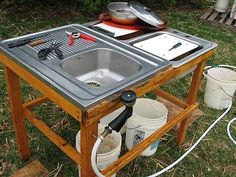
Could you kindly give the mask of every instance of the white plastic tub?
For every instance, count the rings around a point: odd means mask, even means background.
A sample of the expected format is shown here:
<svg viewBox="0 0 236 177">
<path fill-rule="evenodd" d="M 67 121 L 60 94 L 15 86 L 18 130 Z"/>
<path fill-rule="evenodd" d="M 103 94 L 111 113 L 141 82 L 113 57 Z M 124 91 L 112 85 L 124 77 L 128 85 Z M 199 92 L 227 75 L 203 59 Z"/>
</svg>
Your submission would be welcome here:
<svg viewBox="0 0 236 177">
<path fill-rule="evenodd" d="M 144 98 L 139 98 L 141 99 L 137 99 L 136 103 L 135 103 L 132 117 L 127 120 L 126 135 L 125 143 L 128 149 L 132 149 L 134 146 L 140 142 L 145 139 L 157 130 L 164 125 L 167 121 L 168 110 L 167 110 L 166 106 L 159 102 L 158 101 Z M 148 148 L 140 155 L 144 156 L 149 156 L 153 155 L 156 151 L 159 143 L 159 139 L 157 142 L 153 144 Z"/>
<path fill-rule="evenodd" d="M 204 102 L 208 105 L 207 106 L 215 109 L 219 109 L 219 110 L 228 108 L 228 107 L 235 92 L 236 88 L 236 72 L 226 68 L 222 68 L 218 67 L 219 68 L 212 68 L 208 70 L 207 76 L 207 80 L 204 98 Z"/>
<path fill-rule="evenodd" d="M 219 12 L 226 12 L 228 8 L 229 2 L 229 0 L 217 0 L 215 6 L 215 8 L 214 9 Z"/>
</svg>

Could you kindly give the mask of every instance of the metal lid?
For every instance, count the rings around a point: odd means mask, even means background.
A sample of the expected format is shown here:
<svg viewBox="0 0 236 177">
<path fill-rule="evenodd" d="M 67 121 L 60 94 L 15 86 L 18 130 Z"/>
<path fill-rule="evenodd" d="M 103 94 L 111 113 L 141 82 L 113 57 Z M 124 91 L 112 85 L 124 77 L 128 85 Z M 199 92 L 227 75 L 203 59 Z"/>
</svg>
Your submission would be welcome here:
<svg viewBox="0 0 236 177">
<path fill-rule="evenodd" d="M 153 11 L 149 8 L 137 2 L 131 2 L 133 1 L 129 2 L 129 6 L 132 12 L 133 13 L 138 17 L 147 23 L 153 26 L 158 27 L 159 27 L 159 26 L 164 24 L 164 22 L 161 18 L 160 16 L 159 16 Z"/>
</svg>

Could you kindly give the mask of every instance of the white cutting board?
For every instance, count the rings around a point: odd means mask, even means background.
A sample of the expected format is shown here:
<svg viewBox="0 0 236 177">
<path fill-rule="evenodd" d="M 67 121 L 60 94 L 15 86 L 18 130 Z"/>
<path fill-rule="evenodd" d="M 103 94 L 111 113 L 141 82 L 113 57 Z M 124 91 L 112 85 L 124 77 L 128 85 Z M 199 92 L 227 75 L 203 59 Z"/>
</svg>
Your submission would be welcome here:
<svg viewBox="0 0 236 177">
<path fill-rule="evenodd" d="M 171 60 L 194 49 L 195 49 L 199 46 L 198 45 L 184 40 L 180 38 L 167 34 L 161 34 L 161 35 L 153 37 L 137 43 L 133 44 L 133 46 L 134 46 L 150 53 L 165 59 L 167 60 Z M 172 50 L 170 50 L 171 48 L 179 42 L 181 42 L 181 45 L 178 47 Z"/>
<path fill-rule="evenodd" d="M 99 27 L 110 32 L 114 33 L 114 37 L 117 37 L 133 33 L 139 30 L 124 29 L 116 27 L 111 26 L 103 23 L 100 23 L 93 26 Z"/>
</svg>

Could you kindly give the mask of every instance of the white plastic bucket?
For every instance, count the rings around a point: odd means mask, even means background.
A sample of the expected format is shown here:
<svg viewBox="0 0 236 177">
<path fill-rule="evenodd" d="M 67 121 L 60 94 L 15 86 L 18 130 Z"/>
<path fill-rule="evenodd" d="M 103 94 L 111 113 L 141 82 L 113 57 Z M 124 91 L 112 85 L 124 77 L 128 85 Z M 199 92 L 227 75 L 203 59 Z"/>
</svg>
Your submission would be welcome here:
<svg viewBox="0 0 236 177">
<path fill-rule="evenodd" d="M 100 123 L 106 125 L 108 124 L 116 118 L 117 118 L 117 117 L 125 108 L 124 106 L 120 108 L 115 111 L 104 117 L 100 120 Z M 123 134 L 127 131 L 126 130 L 125 125 L 121 128 L 120 133 Z"/>
<path fill-rule="evenodd" d="M 207 76 L 207 80 L 204 98 L 204 101 L 207 105 L 209 107 L 221 110 L 221 109 L 225 109 L 229 106 L 236 89 L 236 72 L 226 68 L 222 68 L 218 67 L 219 68 L 212 68 L 208 70 Z"/>
<path fill-rule="evenodd" d="M 215 3 L 215 8 L 214 9 L 219 12 L 226 12 L 228 8 L 229 2 L 229 0 L 217 0 L 216 5 Z"/>
<path fill-rule="evenodd" d="M 121 149 L 121 145 L 122 139 L 121 134 L 114 131 L 113 130 L 112 134 L 108 135 L 98 149 L 97 160 L 97 165 L 99 170 L 103 170 L 104 169 L 112 163 L 117 160 L 120 154 Z M 80 131 L 79 131 L 76 136 L 76 148 L 80 153 Z M 99 124 L 99 127 L 98 131 L 100 135 L 104 129 L 105 125 Z M 78 166 L 79 170 L 79 177 L 80 175 L 80 169 Z M 115 174 L 111 177 L 115 177 L 117 175 Z"/>
<path fill-rule="evenodd" d="M 152 134 L 161 127 L 167 122 L 167 119 L 168 111 L 165 105 L 155 100 L 148 99 L 144 98 L 139 98 L 141 99 L 137 99 L 136 103 L 135 103 L 132 117 L 127 120 L 126 135 L 125 143 L 128 149 L 132 149 L 134 146 Z M 144 156 L 149 156 L 153 155 L 156 151 L 159 143 L 159 139 L 157 142 L 153 144 L 144 151 L 141 155 Z"/>
</svg>

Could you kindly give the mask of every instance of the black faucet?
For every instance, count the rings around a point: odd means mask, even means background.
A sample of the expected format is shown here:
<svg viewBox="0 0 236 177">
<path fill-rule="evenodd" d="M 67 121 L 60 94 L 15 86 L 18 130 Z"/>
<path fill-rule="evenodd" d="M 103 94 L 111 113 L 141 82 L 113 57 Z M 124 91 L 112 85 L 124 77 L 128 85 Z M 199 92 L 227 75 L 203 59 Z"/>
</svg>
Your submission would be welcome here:
<svg viewBox="0 0 236 177">
<path fill-rule="evenodd" d="M 127 119 L 131 117 L 133 113 L 133 106 L 135 103 L 137 98 L 135 92 L 129 90 L 124 92 L 123 92 L 121 96 L 120 97 L 122 101 L 122 102 L 126 107 L 124 111 L 119 115 L 113 121 L 109 123 L 107 127 L 105 127 L 105 129 L 101 136 L 106 137 L 107 135 L 112 133 L 112 130 L 116 130 L 114 131 L 119 132 L 120 130 L 124 125 Z"/>
</svg>

